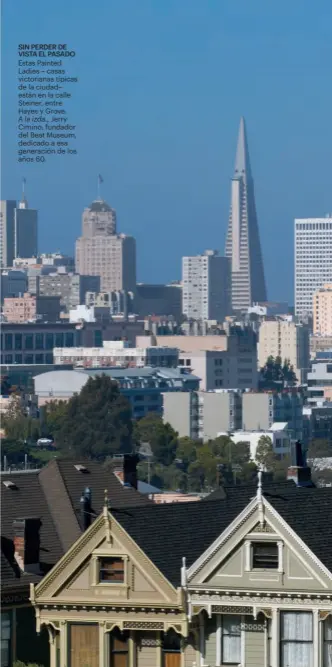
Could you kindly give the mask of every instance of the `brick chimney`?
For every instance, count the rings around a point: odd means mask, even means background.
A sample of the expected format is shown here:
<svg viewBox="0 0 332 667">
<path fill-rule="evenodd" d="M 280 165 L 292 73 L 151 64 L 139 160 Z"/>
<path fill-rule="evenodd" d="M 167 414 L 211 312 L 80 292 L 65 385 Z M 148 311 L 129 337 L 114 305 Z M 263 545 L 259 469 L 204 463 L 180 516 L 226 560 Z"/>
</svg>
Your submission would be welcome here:
<svg viewBox="0 0 332 667">
<path fill-rule="evenodd" d="M 112 466 L 112 470 L 116 477 L 120 480 L 122 484 L 127 486 L 129 485 L 137 490 L 137 464 L 140 458 L 135 454 L 126 454 L 122 455 L 113 457 Z"/>
<path fill-rule="evenodd" d="M 14 543 L 14 557 L 19 567 L 22 572 L 39 573 L 40 571 L 40 538 L 39 534 L 41 523 L 40 518 L 21 518 L 13 521 Z"/>
<path fill-rule="evenodd" d="M 303 452 L 301 443 L 300 441 L 296 441 L 292 449 L 292 465 L 288 468 L 287 477 L 288 480 L 293 480 L 297 486 L 302 487 L 313 487 L 314 485 L 311 478 L 311 468 L 306 465 L 305 457 Z"/>
</svg>

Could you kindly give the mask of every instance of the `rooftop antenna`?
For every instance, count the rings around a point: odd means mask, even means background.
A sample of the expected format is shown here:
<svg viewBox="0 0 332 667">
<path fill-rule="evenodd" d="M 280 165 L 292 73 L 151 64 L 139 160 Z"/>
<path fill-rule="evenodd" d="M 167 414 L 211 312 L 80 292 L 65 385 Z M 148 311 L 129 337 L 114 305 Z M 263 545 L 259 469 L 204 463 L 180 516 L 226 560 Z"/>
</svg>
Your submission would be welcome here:
<svg viewBox="0 0 332 667">
<path fill-rule="evenodd" d="M 101 201 L 101 189 L 100 187 L 103 182 L 104 179 L 103 178 L 100 173 L 99 175 L 98 173 L 97 190 L 97 200 L 100 201 Z"/>
<path fill-rule="evenodd" d="M 24 176 L 22 179 L 22 196 L 21 201 L 19 205 L 19 208 L 27 208 L 27 202 L 25 194 L 26 179 Z"/>
</svg>

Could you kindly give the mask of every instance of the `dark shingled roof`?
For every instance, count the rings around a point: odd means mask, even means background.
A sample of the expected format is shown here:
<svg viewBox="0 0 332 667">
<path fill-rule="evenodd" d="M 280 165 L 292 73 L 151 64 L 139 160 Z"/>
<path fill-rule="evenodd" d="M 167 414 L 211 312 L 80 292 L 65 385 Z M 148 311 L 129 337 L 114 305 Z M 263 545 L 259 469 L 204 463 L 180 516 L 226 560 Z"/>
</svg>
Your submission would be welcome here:
<svg viewBox="0 0 332 667">
<path fill-rule="evenodd" d="M 185 556 L 188 568 L 208 548 L 247 505 L 256 493 L 256 487 L 250 486 L 224 488 L 226 497 L 206 502 L 163 504 L 147 508 L 131 508 L 112 512 L 116 518 L 163 574 L 176 586 L 180 585 L 180 572 L 183 556 Z M 285 483 L 268 485 L 264 492 L 265 497 L 322 562 L 332 573 L 332 489 L 298 488 L 294 484 Z"/>
<path fill-rule="evenodd" d="M 104 490 L 107 489 L 109 499 L 112 506 L 120 507 L 153 504 L 148 498 L 140 494 L 134 489 L 123 486 L 113 472 L 97 462 L 82 460 L 54 460 L 39 471 L 1 473 L 1 548 L 3 559 L 1 563 L 2 571 L 2 585 L 26 586 L 30 582 L 38 581 L 62 556 L 81 534 L 80 498 L 85 487 L 89 486 L 92 493 L 92 521 L 101 513 L 104 502 Z M 36 517 L 41 518 L 40 545 L 41 576 L 20 573 L 14 558 L 13 523 L 14 519 Z M 87 472 L 79 472 L 74 465 L 83 465 Z M 8 488 L 4 485 L 5 481 L 11 481 L 16 486 Z"/>
</svg>

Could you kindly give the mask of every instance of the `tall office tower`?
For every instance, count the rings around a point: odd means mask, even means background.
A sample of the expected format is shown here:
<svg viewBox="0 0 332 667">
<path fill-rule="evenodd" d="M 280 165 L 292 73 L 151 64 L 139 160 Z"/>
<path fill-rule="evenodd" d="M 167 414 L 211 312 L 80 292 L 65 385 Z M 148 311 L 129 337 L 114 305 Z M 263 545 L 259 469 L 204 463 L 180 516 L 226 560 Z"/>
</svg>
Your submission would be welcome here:
<svg viewBox="0 0 332 667">
<path fill-rule="evenodd" d="M 314 293 L 328 283 L 332 283 L 332 215 L 328 215 L 324 218 L 306 219 L 295 219 L 295 313 L 298 317 L 303 318 L 311 317 L 313 310 L 313 297 Z"/>
<path fill-rule="evenodd" d="M 267 301 L 266 289 L 262 256 L 255 204 L 254 187 L 250 164 L 244 117 L 241 118 L 239 131 L 234 175 L 231 184 L 231 202 L 225 254 L 231 260 L 232 282 L 232 306 L 234 311 L 245 310 L 255 302 Z"/>
<path fill-rule="evenodd" d="M 13 263 L 14 256 L 14 220 L 16 204 L 16 200 L 1 200 L 0 205 L 0 268 L 11 267 Z"/>
<path fill-rule="evenodd" d="M 100 290 L 106 292 L 122 290 L 128 292 L 135 291 L 136 281 L 136 245 L 133 237 L 122 234 L 116 234 L 116 214 L 105 201 L 97 200 L 91 204 L 90 208 L 84 210 L 82 224 L 82 236 L 76 240 L 76 272 L 83 275 L 100 276 Z"/>
<path fill-rule="evenodd" d="M 230 314 L 231 309 L 230 290 L 230 259 L 218 256 L 218 251 L 208 250 L 202 255 L 191 257 L 183 257 L 182 262 L 182 312 L 188 319 L 199 320 L 216 320 L 223 323 L 225 316 Z"/>
<path fill-rule="evenodd" d="M 14 212 L 14 258 L 21 257 L 26 258 L 35 256 L 37 258 L 38 246 L 38 211 L 34 209 L 29 209 L 25 194 L 24 188 L 25 180 L 23 186 L 22 198 Z"/>
</svg>

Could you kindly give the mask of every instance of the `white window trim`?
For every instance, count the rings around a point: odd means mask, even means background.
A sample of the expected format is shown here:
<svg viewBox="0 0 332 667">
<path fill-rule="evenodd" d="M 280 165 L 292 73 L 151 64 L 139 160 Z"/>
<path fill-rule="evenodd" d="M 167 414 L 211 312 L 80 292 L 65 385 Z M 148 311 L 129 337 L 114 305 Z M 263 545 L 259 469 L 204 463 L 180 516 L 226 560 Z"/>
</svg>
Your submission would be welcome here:
<svg viewBox="0 0 332 667">
<path fill-rule="evenodd" d="M 222 644 L 223 637 L 222 626 L 222 616 L 227 616 L 227 614 L 222 615 L 218 614 L 216 617 L 216 667 L 223 667 Z M 240 620 L 241 628 L 240 635 L 241 657 L 241 661 L 237 667 L 245 667 L 245 636 L 246 632 L 245 627 L 245 615 L 236 614 L 234 615 L 239 616 Z M 206 667 L 205 662 L 201 663 L 201 667 Z"/>
<path fill-rule="evenodd" d="M 253 568 L 252 557 L 252 547 L 254 543 L 261 542 L 272 542 L 277 544 L 278 548 L 278 568 L 275 570 L 269 569 L 270 572 L 276 571 L 280 574 L 284 574 L 284 561 L 283 552 L 284 542 L 278 538 L 278 536 L 271 533 L 267 534 L 258 534 L 249 538 L 245 539 L 244 544 L 244 568 L 245 572 L 259 572 L 260 570 Z M 266 570 L 262 569 L 261 571 L 263 572 Z"/>
</svg>

